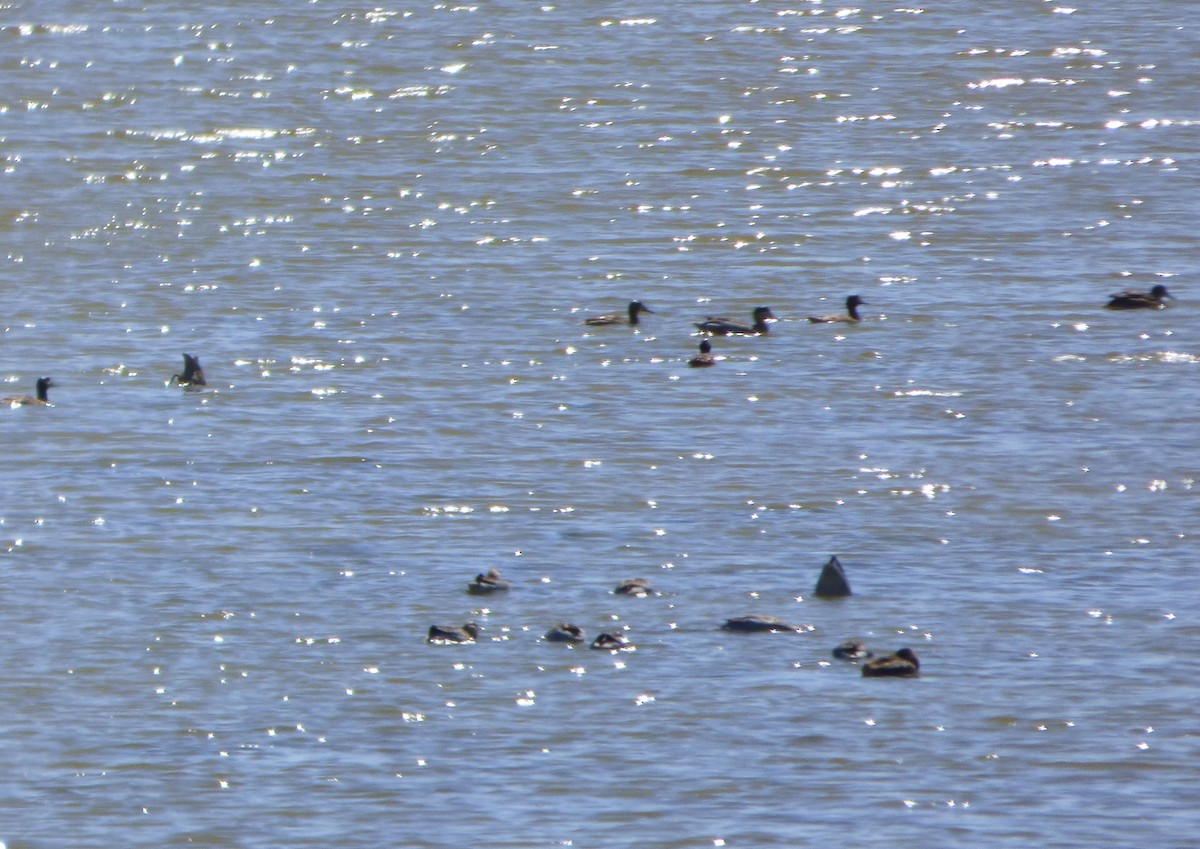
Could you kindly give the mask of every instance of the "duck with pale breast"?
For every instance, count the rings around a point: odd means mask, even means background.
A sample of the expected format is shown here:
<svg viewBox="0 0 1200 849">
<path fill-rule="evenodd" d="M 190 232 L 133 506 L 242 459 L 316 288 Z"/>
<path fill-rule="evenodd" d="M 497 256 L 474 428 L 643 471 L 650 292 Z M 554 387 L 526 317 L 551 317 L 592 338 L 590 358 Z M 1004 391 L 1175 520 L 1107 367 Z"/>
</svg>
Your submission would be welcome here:
<svg viewBox="0 0 1200 849">
<path fill-rule="evenodd" d="M 1169 293 L 1166 286 L 1160 284 L 1154 286 L 1149 292 L 1125 291 L 1111 295 L 1110 299 L 1105 308 L 1111 310 L 1161 309 L 1166 308 L 1165 299 L 1170 298 L 1174 301 L 1174 296 Z"/>
<path fill-rule="evenodd" d="M 23 395 L 17 395 L 0 398 L 0 405 L 13 407 L 26 406 L 52 406 L 48 400 L 48 388 L 55 385 L 51 377 L 39 377 L 35 384 L 35 396 Z"/>
<path fill-rule="evenodd" d="M 838 659 L 853 661 L 869 659 L 874 656 L 872 652 L 868 650 L 861 641 L 853 640 L 849 640 L 832 649 L 832 656 Z"/>
<path fill-rule="evenodd" d="M 812 323 L 833 323 L 856 324 L 860 322 L 861 318 L 858 311 L 858 307 L 867 303 L 858 295 L 851 295 L 846 300 L 846 313 L 808 316 L 808 321 Z"/>
<path fill-rule="evenodd" d="M 627 324 L 635 327 L 639 325 L 639 317 L 642 312 L 651 313 L 655 312 L 639 301 L 632 301 L 628 306 L 626 313 L 612 313 L 599 315 L 586 318 L 583 323 L 589 326 L 602 326 L 620 324 Z"/>
<path fill-rule="evenodd" d="M 752 325 L 746 325 L 724 317 L 708 317 L 705 321 L 695 323 L 695 326 L 703 332 L 712 335 L 766 335 L 769 331 L 769 323 L 778 320 L 770 308 L 762 305 L 753 311 L 753 321 Z"/>
<path fill-rule="evenodd" d="M 920 664 L 918 658 L 910 648 L 901 648 L 895 654 L 883 656 L 869 661 L 862 666 L 862 677 L 918 677 Z"/>
</svg>

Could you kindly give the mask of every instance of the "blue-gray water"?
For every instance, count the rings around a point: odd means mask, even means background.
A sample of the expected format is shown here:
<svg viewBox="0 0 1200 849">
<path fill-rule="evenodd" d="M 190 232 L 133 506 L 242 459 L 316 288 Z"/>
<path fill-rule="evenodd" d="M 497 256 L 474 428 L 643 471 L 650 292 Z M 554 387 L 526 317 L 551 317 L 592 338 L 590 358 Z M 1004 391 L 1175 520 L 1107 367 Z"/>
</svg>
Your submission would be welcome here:
<svg viewBox="0 0 1200 849">
<path fill-rule="evenodd" d="M 6 467 L 0 481 L 0 763 L 0 840 L 10 849 L 129 847 L 922 847 L 1192 847 L 1200 820 L 1197 589 L 1197 136 L 1195 3 L 1093 1 L 840 6 L 819 2 L 410 5 L 26 2 L 0 7 L 0 376 L 6 396 L 52 375 L 51 408 L 0 409 Z M 716 339 L 717 367 L 692 371 L 696 319 L 765 305 L 780 317 L 768 337 Z M 828 651 L 853 636 L 884 652 L 911 645 L 923 662 L 919 680 L 866 680 Z M 563 619 L 595 632 L 625 625 L 638 650 L 615 655 L 542 642 L 541 633 Z M 1109 293 L 1161 283 L 1178 297 L 1165 311 L 1105 312 Z M 769 613 L 809 627 L 803 634 L 748 636 L 717 631 L 727 616 Z M 845 564 L 856 595 L 840 602 L 810 597 L 821 566 L 832 552 Z M 639 330 L 584 327 L 585 315 L 621 309 L 634 297 L 653 308 Z M 426 646 L 427 627 L 474 619 L 485 629 L 476 646 Z M 870 302 L 859 327 L 808 325 L 855 292 Z M 204 361 L 207 392 L 164 385 L 187 350 Z M 466 582 L 494 566 L 515 584 L 504 598 L 468 596 Z M 610 594 L 620 578 L 648 577 L 664 595 L 638 600 Z"/>
</svg>

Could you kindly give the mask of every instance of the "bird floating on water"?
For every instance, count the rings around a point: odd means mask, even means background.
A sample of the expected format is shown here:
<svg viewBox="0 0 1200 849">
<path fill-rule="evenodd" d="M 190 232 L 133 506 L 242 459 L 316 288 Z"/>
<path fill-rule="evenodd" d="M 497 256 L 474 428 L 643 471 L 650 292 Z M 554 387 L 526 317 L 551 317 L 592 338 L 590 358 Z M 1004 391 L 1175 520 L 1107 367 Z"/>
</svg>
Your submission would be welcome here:
<svg viewBox="0 0 1200 849">
<path fill-rule="evenodd" d="M 473 581 L 469 583 L 467 588 L 469 593 L 484 595 L 502 591 L 507 591 L 510 587 L 509 582 L 501 577 L 500 570 L 492 568 L 485 573 L 478 574 Z"/>
<path fill-rule="evenodd" d="M 619 583 L 613 591 L 614 594 L 627 595 L 639 597 L 645 597 L 656 593 L 649 581 L 643 578 L 625 579 Z"/>
<path fill-rule="evenodd" d="M 628 305 L 627 314 L 613 313 L 598 315 L 586 318 L 583 323 L 590 326 L 601 326 L 617 324 L 627 324 L 631 326 L 638 326 L 640 313 L 645 312 L 653 314 L 654 311 L 645 306 L 642 302 L 634 300 Z"/>
<path fill-rule="evenodd" d="M 475 643 L 479 634 L 479 626 L 473 622 L 468 622 L 460 628 L 434 625 L 429 628 L 427 639 L 427 643 Z"/>
<path fill-rule="evenodd" d="M 771 616 L 759 615 L 752 615 L 728 619 L 721 627 L 722 630 L 745 633 L 780 632 L 797 632 L 802 629 Z"/>
<path fill-rule="evenodd" d="M 894 654 L 877 658 L 864 664 L 862 670 L 862 677 L 918 677 L 920 663 L 914 652 L 908 648 L 901 648 Z"/>
<path fill-rule="evenodd" d="M 756 308 L 753 312 L 753 324 L 748 326 L 724 317 L 707 317 L 705 321 L 695 323 L 695 326 L 703 332 L 713 335 L 766 335 L 769 331 L 769 322 L 778 320 L 769 307 L 763 306 Z"/>
<path fill-rule="evenodd" d="M 835 323 L 856 324 L 860 322 L 861 318 L 858 312 L 858 307 L 867 303 L 858 295 L 851 295 L 846 300 L 846 313 L 808 316 L 808 321 L 812 323 Z"/>
<path fill-rule="evenodd" d="M 576 643 L 584 641 L 585 637 L 583 629 L 576 625 L 569 623 L 560 623 L 551 628 L 543 637 L 546 641 L 553 642 L 559 642 Z"/>
<path fill-rule="evenodd" d="M 635 646 L 627 638 L 622 635 L 608 632 L 604 632 L 597 636 L 590 645 L 590 649 L 616 651 L 631 649 Z"/>
<path fill-rule="evenodd" d="M 173 375 L 168 383 L 173 381 L 184 387 L 191 386 L 206 386 L 206 379 L 198 357 L 183 352 L 184 368 L 183 373 Z"/>
<path fill-rule="evenodd" d="M 1149 292 L 1125 291 L 1111 295 L 1109 302 L 1105 305 L 1105 309 L 1116 310 L 1149 309 L 1161 309 L 1165 307 L 1164 299 L 1170 298 L 1174 301 L 1174 296 L 1169 293 L 1165 285 L 1157 284 Z"/>
<path fill-rule="evenodd" d="M 691 358 L 688 363 L 690 367 L 695 368 L 710 367 L 716 364 L 715 357 L 711 352 L 712 348 L 711 344 L 706 338 L 699 343 L 699 354 Z"/>
<path fill-rule="evenodd" d="M 814 595 L 819 597 L 830 598 L 846 597 L 852 595 L 850 587 L 843 567 L 836 555 L 832 555 L 823 568 L 815 588 Z"/>
<path fill-rule="evenodd" d="M 873 658 L 873 653 L 867 649 L 861 641 L 851 640 L 843 643 L 836 647 L 832 651 L 832 656 L 839 659 L 854 661 Z"/>
<path fill-rule="evenodd" d="M 13 407 L 24 406 L 53 406 L 48 400 L 48 388 L 55 385 L 51 377 L 39 377 L 35 384 L 35 390 L 36 396 L 22 395 L 17 395 L 0 398 L 0 405 Z"/>
</svg>

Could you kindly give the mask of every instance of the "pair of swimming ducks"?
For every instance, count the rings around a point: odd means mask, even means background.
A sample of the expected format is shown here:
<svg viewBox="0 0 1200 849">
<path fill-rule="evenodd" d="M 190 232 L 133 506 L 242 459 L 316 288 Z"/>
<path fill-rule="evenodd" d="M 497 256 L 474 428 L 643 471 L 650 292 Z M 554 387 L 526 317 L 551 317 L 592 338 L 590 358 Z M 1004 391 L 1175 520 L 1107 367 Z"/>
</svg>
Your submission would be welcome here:
<svg viewBox="0 0 1200 849">
<path fill-rule="evenodd" d="M 35 395 L 14 395 L 0 398 L 0 405 L 13 407 L 22 406 L 53 406 L 48 399 L 48 389 L 56 385 L 51 377 L 45 376 L 37 379 L 35 385 Z M 182 374 L 173 375 L 170 382 L 174 381 L 183 386 L 201 386 L 207 384 L 198 357 L 184 353 L 184 370 Z"/>
</svg>

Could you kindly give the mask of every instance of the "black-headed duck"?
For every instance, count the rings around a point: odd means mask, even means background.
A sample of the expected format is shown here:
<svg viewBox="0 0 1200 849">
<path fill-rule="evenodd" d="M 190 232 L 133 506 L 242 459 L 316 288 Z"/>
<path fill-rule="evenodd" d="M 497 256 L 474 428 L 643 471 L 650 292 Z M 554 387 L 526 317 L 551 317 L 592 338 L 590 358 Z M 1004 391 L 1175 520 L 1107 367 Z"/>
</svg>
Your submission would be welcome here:
<svg viewBox="0 0 1200 849">
<path fill-rule="evenodd" d="M 823 568 L 814 591 L 815 596 L 826 598 L 848 597 L 852 594 L 844 569 L 837 556 L 833 555 Z"/>
<path fill-rule="evenodd" d="M 635 646 L 624 635 L 607 632 L 604 632 L 595 638 L 590 645 L 590 649 L 601 650 L 618 651 L 631 649 Z"/>
<path fill-rule="evenodd" d="M 869 651 L 861 641 L 851 640 L 843 643 L 833 649 L 831 654 L 834 658 L 852 661 L 869 659 L 873 657 L 873 652 Z"/>
<path fill-rule="evenodd" d="M 752 615 L 729 619 L 721 626 L 722 630 L 745 633 L 778 632 L 796 632 L 800 629 L 775 617 L 762 615 Z"/>
<path fill-rule="evenodd" d="M 585 637 L 583 629 L 576 625 L 569 623 L 560 623 L 551 628 L 543 637 L 546 641 L 553 642 L 579 643 L 584 641 Z"/>
<path fill-rule="evenodd" d="M 846 300 L 846 313 L 808 316 L 808 321 L 812 323 L 835 323 L 856 324 L 860 322 L 861 318 L 858 311 L 858 307 L 867 303 L 858 295 L 851 295 Z"/>
<path fill-rule="evenodd" d="M 640 597 L 644 597 L 655 594 L 655 591 L 648 580 L 641 578 L 625 579 L 617 585 L 613 591 L 616 594 Z"/>
<path fill-rule="evenodd" d="M 627 324 L 631 326 L 638 326 L 640 313 L 645 312 L 653 314 L 654 311 L 645 306 L 642 302 L 634 300 L 628 305 L 627 313 L 612 313 L 593 316 L 585 319 L 583 323 L 590 326 L 601 326 L 619 324 Z"/>
<path fill-rule="evenodd" d="M 715 365 L 715 356 L 711 353 L 712 349 L 711 343 L 706 338 L 699 343 L 699 354 L 691 358 L 688 363 L 690 367 L 695 368 L 710 367 Z"/>
<path fill-rule="evenodd" d="M 48 388 L 55 385 L 51 377 L 39 377 L 35 384 L 36 397 L 27 395 L 17 395 L 0 398 L 0 404 L 12 407 L 23 406 L 52 406 L 48 400 Z"/>
<path fill-rule="evenodd" d="M 694 325 L 703 332 L 713 335 L 766 335 L 769 331 L 769 322 L 778 320 L 769 307 L 763 306 L 756 308 L 753 312 L 753 324 L 748 326 L 724 317 L 709 317 L 704 321 Z"/>
<path fill-rule="evenodd" d="M 894 654 L 880 657 L 863 664 L 862 671 L 862 677 L 918 677 L 920 663 L 914 652 L 908 648 L 901 648 Z"/>
<path fill-rule="evenodd" d="M 184 368 L 183 373 L 173 375 L 168 383 L 175 381 L 181 386 L 206 386 L 206 379 L 198 357 L 183 352 Z"/>
<path fill-rule="evenodd" d="M 491 568 L 485 573 L 478 574 L 473 581 L 469 583 L 467 588 L 469 593 L 483 595 L 510 590 L 510 583 L 501 577 L 499 570 L 495 568 Z"/>
<path fill-rule="evenodd" d="M 478 639 L 479 631 L 478 624 L 469 621 L 460 628 L 449 626 L 440 626 L 436 625 L 430 626 L 426 642 L 431 643 L 474 643 Z"/>
<path fill-rule="evenodd" d="M 1149 309 L 1161 309 L 1165 307 L 1164 299 L 1169 298 L 1174 299 L 1165 285 L 1157 284 L 1149 292 L 1125 291 L 1111 295 L 1109 302 L 1105 305 L 1105 309 L 1116 310 Z"/>
</svg>

